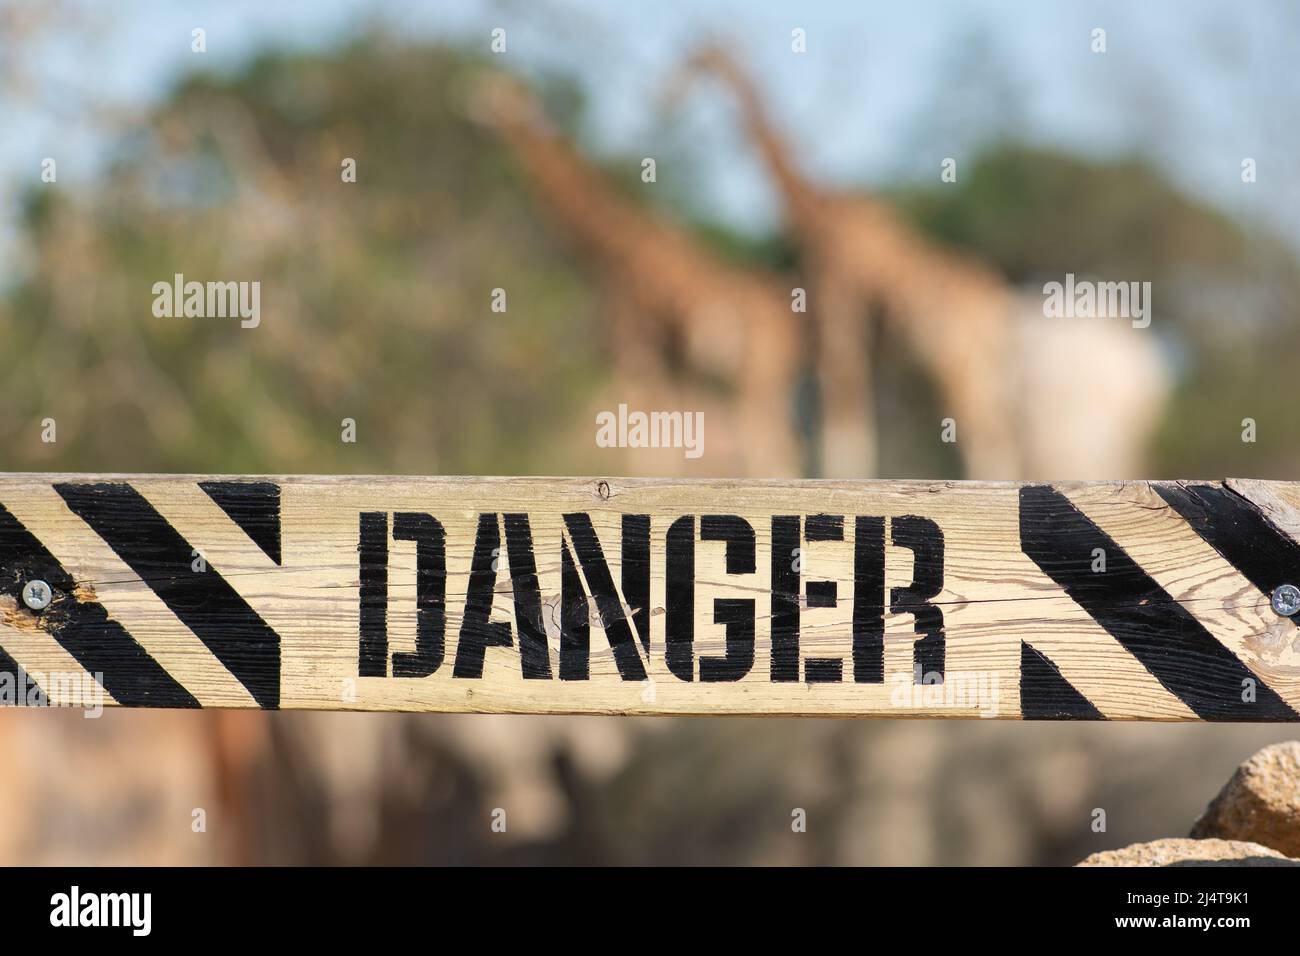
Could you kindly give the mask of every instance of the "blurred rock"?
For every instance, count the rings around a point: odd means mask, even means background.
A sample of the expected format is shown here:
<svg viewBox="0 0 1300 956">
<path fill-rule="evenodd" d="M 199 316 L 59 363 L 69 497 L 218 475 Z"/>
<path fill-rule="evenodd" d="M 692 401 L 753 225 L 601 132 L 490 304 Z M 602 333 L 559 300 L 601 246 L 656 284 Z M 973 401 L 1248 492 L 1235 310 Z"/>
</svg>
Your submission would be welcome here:
<svg viewBox="0 0 1300 956">
<path fill-rule="evenodd" d="M 1215 839 L 1168 838 L 1145 843 L 1140 843 L 1115 850 L 1094 853 L 1076 865 L 1083 867 L 1104 866 L 1117 867 L 1164 866 L 1300 866 L 1300 860 L 1294 860 L 1258 843 Z"/>
<path fill-rule="evenodd" d="M 1265 747 L 1241 765 L 1194 825 L 1189 836 L 1198 839 L 1216 837 L 1225 840 L 1252 841 L 1274 849 L 1288 856 L 1300 857 L 1300 742 L 1290 741 Z"/>
</svg>

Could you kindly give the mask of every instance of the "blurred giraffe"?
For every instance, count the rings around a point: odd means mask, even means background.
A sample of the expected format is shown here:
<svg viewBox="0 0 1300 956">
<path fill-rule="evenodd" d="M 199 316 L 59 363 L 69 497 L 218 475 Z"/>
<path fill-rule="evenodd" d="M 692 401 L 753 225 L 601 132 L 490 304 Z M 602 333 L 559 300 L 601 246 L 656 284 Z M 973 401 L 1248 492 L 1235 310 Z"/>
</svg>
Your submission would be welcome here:
<svg viewBox="0 0 1300 956">
<path fill-rule="evenodd" d="M 788 226 L 799 247 L 810 282 L 811 311 L 818 318 L 817 366 L 823 413 L 822 474 L 829 477 L 868 477 L 876 472 L 876 433 L 871 375 L 871 316 L 878 313 L 910 348 L 935 381 L 946 413 L 957 421 L 967 478 L 1015 478 L 1021 471 L 1019 450 L 1009 410 L 1012 384 L 1007 358 L 1012 350 L 1013 295 L 1002 279 L 983 265 L 931 243 L 879 200 L 867 195 L 838 193 L 814 187 L 797 169 L 782 138 L 770 122 L 753 83 L 731 56 L 718 47 L 707 47 L 689 61 L 682 77 L 705 74 L 719 77 L 738 100 L 747 133 L 760 152 L 783 199 Z"/>
<path fill-rule="evenodd" d="M 799 476 L 803 470 L 803 443 L 793 415 L 793 394 L 806 360 L 801 316 L 792 311 L 790 285 L 728 264 L 681 227 L 654 215 L 639 204 L 624 198 L 548 123 L 531 93 L 516 81 L 497 74 L 481 84 L 470 108 L 476 117 L 496 128 L 525 170 L 548 211 L 604 285 L 612 328 L 615 381 L 645 409 L 706 409 L 706 419 L 726 424 L 721 430 L 710 426 L 709 470 L 739 475 Z M 732 396 L 718 395 L 699 380 L 710 375 L 732 388 Z"/>
</svg>

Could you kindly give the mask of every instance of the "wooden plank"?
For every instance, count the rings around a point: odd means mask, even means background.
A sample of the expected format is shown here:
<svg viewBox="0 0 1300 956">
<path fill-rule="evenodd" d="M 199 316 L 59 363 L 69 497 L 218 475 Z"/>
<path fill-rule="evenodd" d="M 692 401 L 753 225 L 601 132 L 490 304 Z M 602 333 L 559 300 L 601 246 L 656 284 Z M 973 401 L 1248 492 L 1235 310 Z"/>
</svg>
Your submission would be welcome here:
<svg viewBox="0 0 1300 956">
<path fill-rule="evenodd" d="M 1258 481 L 1041 484 L 901 481 L 752 481 L 546 478 L 256 477 L 0 474 L 0 702 L 13 702 L 14 688 L 41 688 L 20 703 L 86 704 L 87 689 L 118 705 L 483 712 L 1290 721 L 1300 713 L 1300 619 L 1281 616 L 1269 604 L 1276 586 L 1300 582 L 1300 485 Z M 33 580 L 48 584 L 53 601 L 33 610 L 22 591 Z"/>
</svg>

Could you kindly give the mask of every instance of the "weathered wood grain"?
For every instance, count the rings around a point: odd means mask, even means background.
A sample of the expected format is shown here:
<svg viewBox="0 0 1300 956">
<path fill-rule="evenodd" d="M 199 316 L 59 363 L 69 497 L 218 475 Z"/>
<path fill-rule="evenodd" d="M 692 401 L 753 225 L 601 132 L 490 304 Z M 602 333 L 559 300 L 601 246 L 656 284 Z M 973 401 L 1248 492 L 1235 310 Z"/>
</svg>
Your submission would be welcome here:
<svg viewBox="0 0 1300 956">
<path fill-rule="evenodd" d="M 1264 481 L 1061 483 L 651 480 L 647 479 L 0 475 L 0 701 L 12 702 L 14 688 L 40 688 L 28 702 L 77 703 L 88 685 L 121 705 L 558 713 L 715 714 L 1269 721 L 1300 719 L 1300 622 L 1273 612 L 1269 595 L 1280 583 L 1300 583 L 1300 487 Z M 48 608 L 32 610 L 21 595 L 30 580 L 47 581 L 55 595 Z"/>
</svg>

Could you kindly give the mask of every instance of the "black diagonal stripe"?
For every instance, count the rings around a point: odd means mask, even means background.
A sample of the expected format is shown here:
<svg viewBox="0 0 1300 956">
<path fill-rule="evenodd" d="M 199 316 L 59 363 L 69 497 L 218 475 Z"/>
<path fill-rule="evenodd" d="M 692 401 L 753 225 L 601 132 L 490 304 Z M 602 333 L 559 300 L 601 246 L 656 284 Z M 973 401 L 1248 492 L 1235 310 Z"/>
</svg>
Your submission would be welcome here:
<svg viewBox="0 0 1300 956">
<path fill-rule="evenodd" d="M 1021 549 L 1166 687 L 1202 719 L 1251 721 L 1298 720 L 1300 716 L 1135 563 L 1121 547 L 1056 490 L 1048 486 L 1029 486 L 1019 489 Z M 1092 572 L 1093 551 L 1099 548 L 1105 553 L 1106 569 L 1098 573 Z M 1247 679 L 1254 685 L 1255 700 L 1242 700 Z"/>
<path fill-rule="evenodd" d="M 1227 488 L 1216 485 L 1179 485 L 1162 483 L 1155 486 L 1158 493 L 1200 536 L 1262 592 L 1269 595 L 1281 584 L 1300 582 L 1300 543 L 1272 525 L 1258 508 Z M 1300 615 L 1290 618 L 1295 625 L 1300 626 Z"/>
<path fill-rule="evenodd" d="M 196 635 L 264 708 L 278 708 L 280 691 L 280 638 L 243 600 L 212 565 L 197 573 L 192 567 L 194 549 L 133 487 L 124 483 L 63 483 L 54 486 L 74 513 L 84 520 Z"/>
<path fill-rule="evenodd" d="M 56 592 L 55 600 L 34 620 L 50 635 L 123 706 L 198 707 L 200 703 L 148 654 L 146 650 L 98 603 L 76 597 L 77 582 L 27 529 L 0 504 L 0 591 L 19 601 L 19 613 L 24 613 L 20 593 L 24 582 L 35 577 L 48 583 Z"/>
<path fill-rule="evenodd" d="M 205 481 L 198 484 L 214 501 L 276 565 L 281 565 L 281 499 L 279 486 L 270 482 L 246 481 Z"/>
<path fill-rule="evenodd" d="M 49 706 L 50 702 L 45 692 L 12 657 L 4 649 L 0 647 L 0 680 L 9 679 L 14 697 L 12 706 L 29 706 L 29 694 L 32 699 L 30 706 Z M 9 705 L 6 695 L 0 693 L 0 705 Z"/>
<path fill-rule="evenodd" d="M 1039 651 L 1022 641 L 1021 645 L 1020 688 L 1021 713 L 1024 719 L 1065 719 L 1102 720 L 1106 719 L 1090 701 L 1065 679 L 1057 666 Z"/>
</svg>

